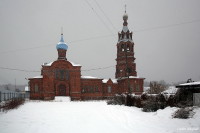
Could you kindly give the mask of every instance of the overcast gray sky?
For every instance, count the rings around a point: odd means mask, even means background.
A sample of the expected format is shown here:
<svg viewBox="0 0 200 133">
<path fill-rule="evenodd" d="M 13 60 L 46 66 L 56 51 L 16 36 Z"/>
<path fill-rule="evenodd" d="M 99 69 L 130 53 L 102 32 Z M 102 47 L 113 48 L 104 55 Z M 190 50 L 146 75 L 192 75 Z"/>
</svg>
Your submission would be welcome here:
<svg viewBox="0 0 200 133">
<path fill-rule="evenodd" d="M 101 78 L 114 78 L 115 74 L 116 56 L 117 33 L 122 30 L 122 26 L 123 22 L 122 17 L 124 13 L 124 5 L 127 4 L 128 22 L 128 27 L 133 33 L 133 40 L 135 44 L 135 52 L 137 72 L 140 77 L 144 77 L 147 81 L 156 80 L 165 80 L 170 83 L 180 81 L 184 81 L 191 77 L 194 80 L 200 80 L 200 0 L 0 0 L 0 67 L 12 68 L 39 71 L 41 70 L 41 64 L 45 62 L 50 62 L 57 59 L 56 45 L 60 39 L 60 30 L 62 26 L 64 30 L 64 38 L 69 47 L 67 54 L 68 60 L 82 65 L 82 70 L 104 67 L 113 66 L 107 69 L 103 69 L 94 71 L 82 71 L 82 75 L 86 75 L 95 76 Z M 40 75 L 40 72 L 25 72 L 0 69 L 0 84 L 14 83 L 16 78 L 17 84 L 27 84 L 25 78 L 29 78 L 35 76 Z"/>
</svg>

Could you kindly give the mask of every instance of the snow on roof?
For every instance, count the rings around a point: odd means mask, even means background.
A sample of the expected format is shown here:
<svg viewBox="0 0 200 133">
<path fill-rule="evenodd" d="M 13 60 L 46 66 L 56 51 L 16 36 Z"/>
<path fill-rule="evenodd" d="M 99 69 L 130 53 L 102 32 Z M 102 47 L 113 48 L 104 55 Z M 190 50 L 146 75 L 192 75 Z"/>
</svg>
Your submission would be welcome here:
<svg viewBox="0 0 200 133">
<path fill-rule="evenodd" d="M 118 79 L 111 79 L 113 83 L 118 83 L 117 80 Z"/>
<path fill-rule="evenodd" d="M 82 79 L 98 79 L 100 78 L 89 76 L 81 76 Z"/>
<path fill-rule="evenodd" d="M 141 78 L 138 76 L 129 76 L 130 79 Z M 121 77 L 123 78 L 119 78 L 119 81 L 121 79 L 125 79 L 129 77 Z"/>
<path fill-rule="evenodd" d="M 198 82 L 193 82 L 180 84 L 180 86 L 195 85 L 200 85 L 200 81 L 196 81 Z"/>
<path fill-rule="evenodd" d="M 118 79 L 111 79 L 113 83 L 118 83 L 117 80 Z M 104 83 L 108 83 L 106 82 L 110 79 L 103 79 L 102 82 Z"/>
<path fill-rule="evenodd" d="M 49 63 L 43 63 L 43 66 L 51 66 L 54 61 L 53 61 Z M 76 64 L 72 62 L 68 61 L 73 65 L 71 66 L 82 66 L 80 64 Z"/>
<path fill-rule="evenodd" d="M 25 86 L 25 91 L 30 91 L 28 86 Z"/>
<path fill-rule="evenodd" d="M 108 79 L 103 79 L 102 81 L 103 83 L 107 83 Z"/>
<path fill-rule="evenodd" d="M 127 41 L 133 42 L 132 39 L 122 39 L 117 42 L 119 43 L 123 41 L 124 42 L 129 42 Z"/>
<path fill-rule="evenodd" d="M 53 61 L 49 63 L 43 63 L 43 66 L 51 66 L 54 61 Z"/>
<path fill-rule="evenodd" d="M 41 75 L 33 77 L 34 78 L 43 78 L 43 75 Z"/>
<path fill-rule="evenodd" d="M 121 29 L 125 32 L 127 32 L 129 30 L 127 26 L 123 26 L 123 29 Z"/>
<path fill-rule="evenodd" d="M 80 64 L 76 64 L 72 62 L 69 62 L 73 65 L 71 66 L 82 66 Z"/>
</svg>

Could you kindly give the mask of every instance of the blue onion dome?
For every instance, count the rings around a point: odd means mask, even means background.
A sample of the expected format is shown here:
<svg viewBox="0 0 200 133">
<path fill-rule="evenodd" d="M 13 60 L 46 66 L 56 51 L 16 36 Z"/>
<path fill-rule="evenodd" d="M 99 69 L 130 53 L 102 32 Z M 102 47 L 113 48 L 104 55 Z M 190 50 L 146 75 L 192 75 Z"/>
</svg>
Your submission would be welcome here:
<svg viewBox="0 0 200 133">
<path fill-rule="evenodd" d="M 67 50 L 68 48 L 67 44 L 65 43 L 63 38 L 63 34 L 61 34 L 61 38 L 59 43 L 58 43 L 56 47 L 58 51 L 58 49 L 60 49 Z"/>
</svg>

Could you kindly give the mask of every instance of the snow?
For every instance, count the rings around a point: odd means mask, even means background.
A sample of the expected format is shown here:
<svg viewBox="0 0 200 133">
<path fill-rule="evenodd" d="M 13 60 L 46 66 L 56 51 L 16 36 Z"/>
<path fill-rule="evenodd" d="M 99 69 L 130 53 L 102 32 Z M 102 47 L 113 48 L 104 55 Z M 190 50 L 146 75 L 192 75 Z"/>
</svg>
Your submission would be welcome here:
<svg viewBox="0 0 200 133">
<path fill-rule="evenodd" d="M 98 79 L 100 78 L 89 76 L 81 76 L 82 79 Z"/>
<path fill-rule="evenodd" d="M 80 64 L 76 64 L 72 62 L 69 62 L 73 65 L 71 66 L 82 66 Z"/>
<path fill-rule="evenodd" d="M 123 29 L 122 29 L 125 33 L 129 30 L 127 26 L 123 26 Z"/>
<path fill-rule="evenodd" d="M 198 82 L 192 82 L 188 83 L 180 84 L 180 86 L 193 85 L 200 85 L 200 81 L 196 81 Z"/>
<path fill-rule="evenodd" d="M 41 75 L 37 76 L 36 76 L 31 79 L 38 78 L 43 78 L 43 76 Z"/>
<path fill-rule="evenodd" d="M 117 80 L 118 79 L 111 79 L 114 84 L 118 83 Z M 103 79 L 102 82 L 104 83 L 108 83 L 106 82 L 110 79 Z"/>
<path fill-rule="evenodd" d="M 144 87 L 144 92 L 147 92 L 150 88 L 151 87 Z"/>
<path fill-rule="evenodd" d="M 166 90 L 162 92 L 165 93 L 172 94 L 176 94 L 176 93 L 178 89 L 179 88 L 177 88 L 174 86 L 168 86 L 170 87 Z"/>
<path fill-rule="evenodd" d="M 129 76 L 130 80 L 131 79 L 141 78 L 139 76 Z M 121 77 L 123 78 L 119 78 L 119 81 L 121 79 L 125 79 L 129 77 Z"/>
<path fill-rule="evenodd" d="M 53 61 L 49 63 L 43 63 L 43 66 L 51 66 L 54 61 Z"/>
<path fill-rule="evenodd" d="M 120 39 L 118 42 L 118 43 L 123 42 L 129 42 L 127 41 L 132 42 L 134 42 L 130 39 Z"/>
<path fill-rule="evenodd" d="M 113 83 L 118 83 L 117 80 L 118 79 L 111 79 Z"/>
<path fill-rule="evenodd" d="M 42 101 L 28 101 L 17 109 L 10 111 L 6 113 L 0 112 L 0 132 L 3 133 L 62 133 L 182 133 L 180 132 L 189 133 L 200 133 L 200 110 L 198 107 L 193 111 L 197 113 L 192 118 L 188 119 L 173 119 L 172 114 L 179 108 L 172 108 L 168 107 L 163 110 L 159 110 L 156 112 L 149 112 L 151 113 L 142 112 L 140 108 L 123 106 L 117 105 L 107 105 L 105 101 L 92 101 L 82 102 L 78 101 L 74 102 L 70 102 L 67 100 L 68 102 Z"/>
<path fill-rule="evenodd" d="M 53 61 L 49 63 L 43 63 L 43 66 L 51 66 L 52 65 L 54 61 Z M 71 66 L 82 66 L 80 64 L 76 64 L 72 62 L 68 61 L 73 65 Z"/>
<path fill-rule="evenodd" d="M 25 86 L 25 91 L 30 91 L 28 86 Z"/>
<path fill-rule="evenodd" d="M 62 96 L 56 96 L 54 101 L 57 102 L 70 102 L 71 100 L 71 98 L 70 97 Z"/>
</svg>

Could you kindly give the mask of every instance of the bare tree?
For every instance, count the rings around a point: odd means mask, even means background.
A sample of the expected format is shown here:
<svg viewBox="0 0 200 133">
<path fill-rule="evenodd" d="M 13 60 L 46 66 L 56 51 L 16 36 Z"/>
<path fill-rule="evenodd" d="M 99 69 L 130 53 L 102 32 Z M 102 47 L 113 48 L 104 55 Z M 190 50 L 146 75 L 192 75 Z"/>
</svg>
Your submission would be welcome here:
<svg viewBox="0 0 200 133">
<path fill-rule="evenodd" d="M 148 93 L 153 94 L 158 94 L 164 91 L 165 91 L 168 86 L 168 84 L 163 80 L 159 81 L 151 81 L 150 84 L 150 90 L 149 88 Z"/>
</svg>

